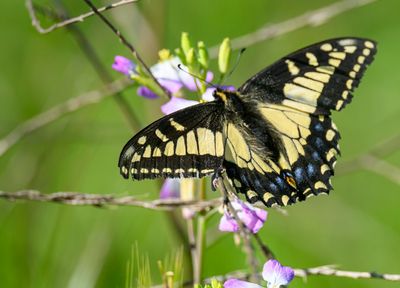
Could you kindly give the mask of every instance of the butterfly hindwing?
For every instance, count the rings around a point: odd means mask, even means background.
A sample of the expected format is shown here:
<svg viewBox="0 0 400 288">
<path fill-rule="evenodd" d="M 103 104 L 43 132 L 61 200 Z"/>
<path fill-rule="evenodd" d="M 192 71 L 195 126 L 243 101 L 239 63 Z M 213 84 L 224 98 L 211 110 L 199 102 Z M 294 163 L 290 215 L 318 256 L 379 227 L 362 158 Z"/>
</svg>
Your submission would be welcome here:
<svg viewBox="0 0 400 288">
<path fill-rule="evenodd" d="M 340 136 L 329 116 L 309 114 L 289 107 L 262 104 L 259 108 L 259 126 L 274 127 L 275 133 L 270 134 L 271 139 L 265 143 L 254 135 L 246 131 L 250 119 L 244 118 L 245 126 L 236 125 L 235 133 L 226 133 L 228 129 L 224 129 L 227 139 L 225 149 L 225 156 L 224 165 L 230 184 L 239 192 L 245 194 L 247 200 L 252 203 L 260 201 L 269 207 L 274 205 L 285 206 L 321 193 L 328 193 L 331 188 L 330 178 L 333 174 L 333 167 L 336 161 L 336 157 L 339 152 L 338 143 Z M 269 155 L 260 149 L 265 146 L 270 151 Z M 232 128 L 235 124 L 228 124 Z M 279 154 L 275 158 L 273 154 Z"/>
<path fill-rule="evenodd" d="M 222 126 L 220 109 L 224 107 L 218 106 L 214 101 L 209 103 L 199 104 L 176 112 L 166 116 L 148 126 L 138 133 L 126 144 L 121 153 L 119 163 L 120 171 L 123 177 L 128 178 L 130 173 L 131 177 L 137 180 L 160 177 L 201 177 L 213 173 L 215 169 L 222 165 L 224 151 L 222 133 L 221 134 Z"/>
<path fill-rule="evenodd" d="M 287 180 L 287 176 L 283 170 L 275 163 L 279 156 L 279 151 L 277 146 L 278 134 L 270 130 L 270 124 L 261 118 L 259 114 L 255 113 L 247 114 L 241 116 L 241 121 L 235 121 L 235 119 L 228 119 L 223 131 L 226 138 L 224 161 L 223 165 L 230 183 L 237 191 L 245 194 L 248 201 L 252 203 L 260 201 L 269 207 L 275 204 L 282 206 L 295 202 L 295 191 Z"/>
<path fill-rule="evenodd" d="M 284 57 L 251 78 L 238 89 L 240 93 L 266 102 L 284 105 L 313 114 L 329 114 L 331 110 L 340 110 L 351 101 L 353 91 L 358 85 L 367 65 L 371 63 L 376 52 L 376 43 L 372 40 L 356 38 L 339 38 L 324 41 L 299 50 Z"/>
</svg>

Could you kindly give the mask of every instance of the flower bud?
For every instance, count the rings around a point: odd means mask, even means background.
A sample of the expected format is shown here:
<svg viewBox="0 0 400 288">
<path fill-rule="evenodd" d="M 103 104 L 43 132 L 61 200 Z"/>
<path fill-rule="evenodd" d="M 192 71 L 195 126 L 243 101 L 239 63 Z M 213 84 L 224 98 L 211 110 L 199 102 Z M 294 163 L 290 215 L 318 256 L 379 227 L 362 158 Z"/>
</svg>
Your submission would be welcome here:
<svg viewBox="0 0 400 288">
<path fill-rule="evenodd" d="M 226 74 L 228 69 L 229 65 L 231 50 L 230 42 L 229 38 L 225 38 L 221 44 L 219 50 L 218 63 L 220 72 L 223 74 Z"/>
<path fill-rule="evenodd" d="M 202 67 L 202 68 L 207 69 L 208 67 L 208 63 L 209 59 L 208 52 L 205 46 L 204 42 L 200 41 L 199 43 L 198 41 L 198 61 Z"/>
<path fill-rule="evenodd" d="M 192 48 L 191 47 L 186 55 L 186 62 L 188 66 L 189 66 L 193 65 L 195 57 L 194 59 L 194 49 Z"/>
<path fill-rule="evenodd" d="M 181 47 L 183 52 L 186 57 L 189 51 L 192 47 L 189 37 L 189 34 L 187 32 L 183 32 L 181 36 Z"/>
<path fill-rule="evenodd" d="M 129 76 L 134 73 L 134 70 L 136 66 L 131 60 L 125 57 L 117 55 L 116 57 L 115 55 L 114 63 L 112 64 L 112 68 L 116 71 L 126 75 Z"/>
<path fill-rule="evenodd" d="M 167 49 L 163 49 L 158 52 L 159 58 L 161 61 L 165 61 L 170 59 L 171 58 L 171 54 L 169 50 Z"/>
<path fill-rule="evenodd" d="M 174 52 L 175 54 L 184 65 L 186 64 L 186 59 L 184 54 L 181 48 L 177 48 L 173 50 L 175 51 Z"/>
</svg>

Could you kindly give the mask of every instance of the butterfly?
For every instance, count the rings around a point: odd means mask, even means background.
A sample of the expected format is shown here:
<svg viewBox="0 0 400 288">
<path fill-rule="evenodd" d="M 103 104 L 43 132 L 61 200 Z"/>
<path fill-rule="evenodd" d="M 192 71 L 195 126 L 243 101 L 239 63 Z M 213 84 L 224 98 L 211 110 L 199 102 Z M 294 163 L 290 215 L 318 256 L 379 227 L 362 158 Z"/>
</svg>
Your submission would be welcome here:
<svg viewBox="0 0 400 288">
<path fill-rule="evenodd" d="M 332 110 L 340 111 L 351 101 L 353 90 L 357 87 L 366 68 L 372 62 L 376 49 L 376 42 L 368 39 L 356 38 L 337 38 L 323 41 L 299 50 L 282 58 L 249 79 L 236 91 L 225 91 L 217 88 L 213 94 L 215 100 L 183 109 L 159 119 L 142 130 L 130 139 L 121 152 L 118 165 L 123 177 L 138 180 L 160 177 L 184 178 L 191 177 L 199 178 L 221 172 L 236 192 L 244 194 L 248 202 L 253 203 L 259 201 L 268 207 L 289 205 L 315 195 L 329 192 L 332 188 L 330 180 L 334 173 L 334 166 L 340 153 L 338 143 L 340 135 L 330 116 Z"/>
</svg>

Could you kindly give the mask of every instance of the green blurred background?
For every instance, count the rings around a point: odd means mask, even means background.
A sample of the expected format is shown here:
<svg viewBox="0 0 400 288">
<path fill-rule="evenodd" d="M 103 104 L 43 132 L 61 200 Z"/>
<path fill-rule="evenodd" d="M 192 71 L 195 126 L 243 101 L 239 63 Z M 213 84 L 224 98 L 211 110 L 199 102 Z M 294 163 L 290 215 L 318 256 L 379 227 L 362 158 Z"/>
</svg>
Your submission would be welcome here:
<svg viewBox="0 0 400 288">
<path fill-rule="evenodd" d="M 333 117 L 342 134 L 342 156 L 337 167 L 338 176 L 333 179 L 335 190 L 329 197 L 316 197 L 306 202 L 287 208 L 288 217 L 270 209 L 268 220 L 260 235 L 268 243 L 282 263 L 294 267 L 310 267 L 337 263 L 341 269 L 400 273 L 400 193 L 398 185 L 384 177 L 364 170 L 341 174 L 341 164 L 365 152 L 384 140 L 399 133 L 400 99 L 399 94 L 400 40 L 399 0 L 382 0 L 347 12 L 318 27 L 307 27 L 249 47 L 228 84 L 239 85 L 251 75 L 285 54 L 309 44 L 333 37 L 350 36 L 368 37 L 379 42 L 379 52 L 356 92 L 354 101 L 339 115 Z M 165 213 L 133 208 L 101 209 L 42 203 L 11 203 L 0 200 L 0 287 L 124 287 L 127 265 L 133 243 L 137 243 L 141 253 L 149 256 L 155 283 L 159 280 L 156 262 L 182 246 Z M 113 99 L 108 98 L 102 102 L 73 113 L 29 135 L 0 158 L 0 190 L 11 191 L 32 188 L 43 192 L 74 191 L 86 193 L 131 194 L 144 199 L 158 198 L 159 183 L 155 181 L 134 182 L 122 180 L 116 165 L 120 150 L 133 133 Z M 0 16 L 2 40 L 0 58 L 0 135 L 4 136 L 18 124 L 70 98 L 100 87 L 101 81 L 70 33 L 62 28 L 44 36 L 35 31 L 22 1 L 3 1 Z M 148 64 L 155 63 L 158 49 L 178 47 L 181 31 L 188 31 L 194 41 L 203 40 L 209 46 L 217 45 L 225 36 L 233 38 L 251 32 L 265 24 L 278 22 L 334 2 L 298 0 L 264 1 L 213 0 L 191 1 L 142 0 L 138 3 L 113 10 L 105 14 L 128 36 Z M 211 243 L 205 253 L 204 276 L 218 275 L 246 267 L 245 257 L 234 244 L 232 235 L 228 234 Z M 104 65 L 110 67 L 115 54 L 129 56 L 129 52 L 95 16 L 77 25 L 95 47 Z M 319 276 L 295 280 L 290 287 L 399 287 L 399 284 L 376 280 L 357 280 Z M 159 107 L 165 100 L 148 101 L 136 96 L 134 88 L 123 92 L 143 126 L 161 116 Z M 71 16 L 89 11 L 81 0 L 67 5 Z M 391 164 L 400 166 L 400 152 L 384 158 Z M 216 218 L 208 224 L 211 231 L 216 237 Z M 109 69 L 115 79 L 122 77 Z M 96 1 L 97 6 L 109 3 Z"/>
</svg>

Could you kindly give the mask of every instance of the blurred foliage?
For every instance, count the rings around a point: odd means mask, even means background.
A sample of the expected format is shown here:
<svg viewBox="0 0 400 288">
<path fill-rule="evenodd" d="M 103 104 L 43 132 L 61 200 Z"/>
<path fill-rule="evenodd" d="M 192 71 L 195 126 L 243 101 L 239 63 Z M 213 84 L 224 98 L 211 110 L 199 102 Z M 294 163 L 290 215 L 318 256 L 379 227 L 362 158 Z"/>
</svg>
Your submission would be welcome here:
<svg viewBox="0 0 400 288">
<path fill-rule="evenodd" d="M 124 287 L 132 243 L 137 242 L 141 253 L 148 256 L 153 283 L 161 282 L 157 261 L 182 246 L 165 213 L 132 208 L 102 209 L 41 203 L 12 203 L 0 201 L 0 287 Z M 398 204 L 400 200 L 399 187 L 384 177 L 362 170 L 333 178 L 335 189 L 329 197 L 320 196 L 288 208 L 288 217 L 271 210 L 268 221 L 260 234 L 284 264 L 299 268 L 337 263 L 343 269 L 400 273 L 400 227 Z M 0 158 L 0 189 L 6 191 L 34 188 L 44 192 L 67 191 L 98 193 L 132 194 L 144 199 L 158 198 L 159 181 L 131 182 L 120 178 L 117 162 L 120 150 L 133 133 L 114 101 L 110 98 L 100 103 L 86 108 L 61 119 L 25 138 Z M 377 143 L 399 132 L 400 99 L 399 95 L 400 63 L 399 18 L 400 2 L 392 0 L 380 1 L 345 13 L 318 27 L 310 27 L 249 47 L 228 84 L 239 85 L 254 73 L 284 55 L 306 45 L 329 38 L 349 35 L 377 39 L 379 52 L 356 92 L 354 102 L 338 115 L 332 115 L 342 134 L 342 156 L 336 169 L 340 173 L 340 163 L 367 151 Z M 34 31 L 23 1 L 3 1 L 0 12 L 2 41 L 0 57 L 0 124 L 0 135 L 5 135 L 21 122 L 66 100 L 101 86 L 101 81 L 69 32 L 64 28 L 43 36 Z M 149 64 L 153 64 L 161 47 L 171 49 L 179 45 L 181 31 L 187 31 L 195 41 L 203 41 L 209 46 L 219 44 L 225 36 L 232 38 L 251 32 L 265 24 L 278 22 L 333 2 L 327 1 L 219 0 L 187 1 L 143 0 L 138 3 L 109 11 L 105 14 L 124 32 Z M 232 234 L 216 235 L 215 220 L 209 223 L 211 236 L 205 253 L 204 276 L 218 275 L 246 267 L 245 257 L 233 243 Z M 105 66 L 110 67 L 115 54 L 129 56 L 129 52 L 96 16 L 76 25 L 90 39 Z M 398 287 L 399 284 L 375 280 L 356 280 L 312 275 L 306 282 L 296 278 L 290 287 Z M 159 107 L 165 100 L 145 100 L 135 95 L 135 90 L 129 89 L 124 94 L 143 125 L 161 116 Z M 68 1 L 70 15 L 77 15 L 89 10 L 82 1 Z M 396 153 L 385 159 L 395 165 L 400 166 L 400 154 Z M 122 77 L 109 70 L 115 78 Z M 210 67 L 218 67 L 214 60 Z"/>
</svg>

